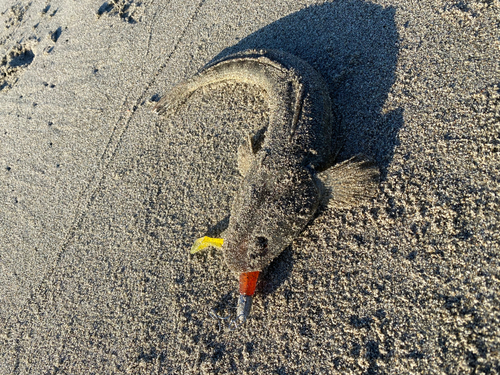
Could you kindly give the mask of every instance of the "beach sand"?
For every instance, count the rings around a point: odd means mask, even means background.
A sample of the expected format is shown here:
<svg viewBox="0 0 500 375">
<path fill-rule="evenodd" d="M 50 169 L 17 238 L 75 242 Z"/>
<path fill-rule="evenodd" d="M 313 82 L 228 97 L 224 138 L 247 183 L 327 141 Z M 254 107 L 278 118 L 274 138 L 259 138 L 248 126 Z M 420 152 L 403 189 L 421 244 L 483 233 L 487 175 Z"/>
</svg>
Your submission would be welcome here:
<svg viewBox="0 0 500 375">
<path fill-rule="evenodd" d="M 0 374 L 331 374 L 500 374 L 500 155 L 500 1 L 287 1 L 135 1 L 3 0 L 0 11 Z M 255 87 L 233 83 L 218 84 L 196 92 L 176 115 L 164 120 L 152 112 L 153 105 L 164 93 L 214 59 L 246 48 L 272 48 L 288 51 L 308 61 L 327 81 L 344 142 L 339 161 L 361 152 L 374 158 L 383 174 L 377 198 L 353 209 L 324 208 L 302 234 L 271 265 L 261 277 L 250 318 L 243 327 L 215 317 L 234 317 L 238 278 L 226 268 L 222 254 L 215 249 L 189 256 L 192 241 L 206 234 L 217 234 L 227 223 L 234 193 L 241 179 L 237 169 L 236 150 L 247 133 L 268 122 L 265 94 Z"/>
</svg>

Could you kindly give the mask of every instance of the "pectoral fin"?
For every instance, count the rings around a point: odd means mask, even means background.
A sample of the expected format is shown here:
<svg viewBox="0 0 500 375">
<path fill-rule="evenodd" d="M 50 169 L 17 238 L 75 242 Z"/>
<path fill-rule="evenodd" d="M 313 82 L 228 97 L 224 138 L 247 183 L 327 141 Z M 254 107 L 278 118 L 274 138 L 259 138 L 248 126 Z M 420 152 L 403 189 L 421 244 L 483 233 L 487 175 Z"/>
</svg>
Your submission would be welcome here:
<svg viewBox="0 0 500 375">
<path fill-rule="evenodd" d="M 207 236 L 200 238 L 195 241 L 190 251 L 191 254 L 197 253 L 207 247 L 214 247 L 220 249 L 222 248 L 223 242 L 224 240 L 221 238 L 214 238 L 206 237 Z"/>
<path fill-rule="evenodd" d="M 378 189 L 380 174 L 378 167 L 371 161 L 363 156 L 357 155 L 350 159 L 334 166 L 322 172 L 317 175 L 323 186 L 323 203 L 339 208 L 350 208 L 364 203 L 375 196 Z"/>
<path fill-rule="evenodd" d="M 248 136 L 238 148 L 238 167 L 240 174 L 244 177 L 247 173 L 255 157 L 255 154 L 261 149 L 263 142 L 265 138 L 265 133 L 268 127 L 263 127 L 253 134 L 249 134 Z"/>
</svg>

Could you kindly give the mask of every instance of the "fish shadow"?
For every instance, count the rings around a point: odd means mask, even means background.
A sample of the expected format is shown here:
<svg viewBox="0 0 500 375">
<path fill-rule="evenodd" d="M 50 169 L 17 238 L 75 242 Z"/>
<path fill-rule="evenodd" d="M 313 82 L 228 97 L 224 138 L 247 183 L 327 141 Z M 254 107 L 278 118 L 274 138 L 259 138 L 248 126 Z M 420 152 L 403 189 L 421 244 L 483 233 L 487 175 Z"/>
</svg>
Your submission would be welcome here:
<svg viewBox="0 0 500 375">
<path fill-rule="evenodd" d="M 335 136 L 342 140 L 342 146 L 337 157 L 338 162 L 357 154 L 367 154 L 380 167 L 382 180 L 386 179 L 388 167 L 393 158 L 395 147 L 399 144 L 398 135 L 403 123 L 403 113 L 401 108 L 385 108 L 389 93 L 396 79 L 395 74 L 399 50 L 398 43 L 399 37 L 395 21 L 396 7 L 384 7 L 361 0 L 352 0 L 311 6 L 282 18 L 266 26 L 219 53 L 212 62 L 234 53 L 248 49 L 273 49 L 282 50 L 297 56 L 306 61 L 320 73 L 326 81 L 333 104 L 333 108 L 338 132 Z M 264 295 L 272 293 L 282 285 L 293 269 L 293 261 L 291 245 L 261 274 L 258 291 Z M 220 226 L 215 231 L 222 230 Z"/>
<path fill-rule="evenodd" d="M 395 72 L 399 50 L 398 43 L 399 37 L 395 21 L 395 7 L 384 7 L 360 0 L 352 0 L 311 6 L 282 18 L 266 26 L 220 52 L 212 62 L 234 53 L 248 49 L 275 49 L 282 50 L 302 58 L 315 68 L 324 78 L 328 86 L 337 120 L 338 132 L 337 136 L 343 141 L 337 160 L 341 161 L 359 153 L 369 155 L 381 169 L 382 179 L 386 176 L 388 166 L 392 160 L 395 147 L 399 144 L 398 134 L 403 122 L 403 114 L 400 108 L 391 109 L 383 108 L 395 79 Z"/>
<path fill-rule="evenodd" d="M 259 276 L 259 280 L 255 291 L 260 294 L 265 298 L 266 296 L 274 293 L 289 277 L 293 269 L 293 263 L 292 246 L 290 245 L 282 251 L 278 257 L 272 261 L 270 265 L 263 270 Z"/>
</svg>

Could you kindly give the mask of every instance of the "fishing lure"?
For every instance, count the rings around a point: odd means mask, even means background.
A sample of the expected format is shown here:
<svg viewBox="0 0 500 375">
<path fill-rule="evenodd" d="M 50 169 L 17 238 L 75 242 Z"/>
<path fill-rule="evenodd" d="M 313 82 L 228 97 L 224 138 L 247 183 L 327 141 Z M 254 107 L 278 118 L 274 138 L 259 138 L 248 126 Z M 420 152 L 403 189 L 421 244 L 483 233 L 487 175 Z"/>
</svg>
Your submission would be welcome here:
<svg viewBox="0 0 500 375">
<path fill-rule="evenodd" d="M 327 87 L 322 77 L 306 62 L 285 52 L 272 50 L 248 50 L 228 56 L 205 67 L 194 77 L 178 85 L 158 102 L 154 109 L 161 115 L 172 115 L 198 88 L 224 81 L 234 81 L 255 85 L 266 92 L 269 109 L 269 122 L 252 134 L 238 147 L 238 167 L 243 177 L 233 203 L 228 227 L 219 238 L 203 237 L 195 241 L 190 253 L 195 253 L 210 246 L 222 249 L 227 267 L 239 274 L 240 295 L 237 306 L 237 318 L 244 323 L 249 315 L 259 273 L 265 268 L 298 236 L 312 219 L 320 206 L 326 204 L 336 207 L 349 207 L 373 197 L 376 190 L 380 172 L 371 162 L 361 157 L 354 157 L 342 163 L 332 166 L 338 152 L 337 123 L 332 114 L 331 103 Z"/>
</svg>

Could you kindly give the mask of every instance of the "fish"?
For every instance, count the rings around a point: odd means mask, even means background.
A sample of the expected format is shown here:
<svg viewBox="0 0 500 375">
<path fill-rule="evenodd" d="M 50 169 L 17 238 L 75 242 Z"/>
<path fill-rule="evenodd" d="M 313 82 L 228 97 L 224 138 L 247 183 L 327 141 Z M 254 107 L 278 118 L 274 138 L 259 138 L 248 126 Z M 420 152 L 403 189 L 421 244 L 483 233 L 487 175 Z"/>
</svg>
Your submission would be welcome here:
<svg viewBox="0 0 500 375">
<path fill-rule="evenodd" d="M 289 53 L 280 50 L 262 49 L 250 49 L 226 56 L 205 66 L 196 75 L 177 85 L 158 101 L 154 109 L 159 115 L 167 117 L 175 114 L 196 90 L 216 83 L 228 81 L 253 85 L 265 92 L 269 115 L 269 122 L 247 136 L 238 147 L 237 162 L 242 179 L 233 200 L 228 227 L 218 238 L 203 237 L 196 240 L 190 251 L 194 254 L 208 247 L 222 249 L 227 267 L 239 275 L 240 294 L 237 305 L 237 319 L 244 324 L 249 316 L 259 274 L 286 248 L 294 241 L 317 214 L 320 207 L 349 208 L 367 201 L 376 195 L 380 176 L 379 168 L 368 157 L 357 155 L 341 163 L 334 164 L 341 147 L 340 124 L 332 109 L 332 103 L 327 85 L 322 76 L 307 62 Z"/>
</svg>

